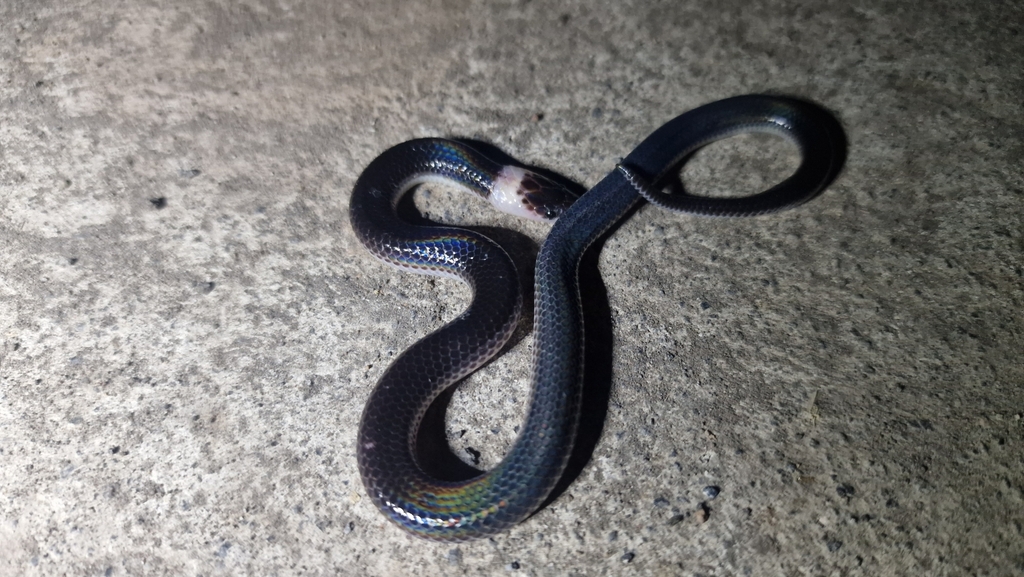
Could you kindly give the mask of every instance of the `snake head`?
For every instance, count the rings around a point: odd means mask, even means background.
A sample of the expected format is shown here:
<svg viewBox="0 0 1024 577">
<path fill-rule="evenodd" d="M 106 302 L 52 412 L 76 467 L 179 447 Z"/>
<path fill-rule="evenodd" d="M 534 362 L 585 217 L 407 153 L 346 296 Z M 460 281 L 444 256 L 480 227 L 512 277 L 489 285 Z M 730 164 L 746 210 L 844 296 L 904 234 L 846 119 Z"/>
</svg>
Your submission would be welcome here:
<svg viewBox="0 0 1024 577">
<path fill-rule="evenodd" d="M 579 197 L 564 186 L 536 172 L 516 166 L 506 165 L 501 170 L 495 180 L 489 200 L 495 207 L 504 212 L 532 220 L 554 221 Z"/>
</svg>

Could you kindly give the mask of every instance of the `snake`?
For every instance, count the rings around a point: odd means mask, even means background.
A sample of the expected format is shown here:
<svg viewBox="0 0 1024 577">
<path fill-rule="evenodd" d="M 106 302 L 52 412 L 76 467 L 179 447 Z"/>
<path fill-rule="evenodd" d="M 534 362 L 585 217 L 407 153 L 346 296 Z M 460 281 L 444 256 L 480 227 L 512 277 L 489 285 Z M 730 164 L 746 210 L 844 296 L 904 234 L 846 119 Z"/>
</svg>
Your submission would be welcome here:
<svg viewBox="0 0 1024 577">
<path fill-rule="evenodd" d="M 368 251 L 387 264 L 418 273 L 458 278 L 472 289 L 471 303 L 458 317 L 411 345 L 387 367 L 367 399 L 358 429 L 356 453 L 361 479 L 371 501 L 389 520 L 411 534 L 436 541 L 463 541 L 496 535 L 523 521 L 541 507 L 566 469 L 580 419 L 584 357 L 583 324 L 578 269 L 583 253 L 643 199 L 660 208 L 700 216 L 756 216 L 794 207 L 821 193 L 839 173 L 845 142 L 832 115 L 816 105 L 788 97 L 755 94 L 733 97 L 700 106 L 673 119 L 653 132 L 598 183 L 579 198 L 559 182 L 524 167 L 498 162 L 462 141 L 433 138 L 412 140 L 392 147 L 374 159 L 358 177 L 350 197 L 349 216 L 353 232 Z M 526 417 L 510 450 L 494 468 L 456 481 L 429 472 L 416 452 L 423 417 L 435 399 L 497 355 L 515 331 L 523 307 L 517 269 L 506 251 L 481 232 L 449 226 L 408 222 L 399 215 L 398 202 L 416 185 L 441 180 L 490 201 L 497 209 L 528 218 L 554 222 L 536 257 L 534 283 L 532 382 Z M 766 132 L 782 136 L 799 147 L 802 161 L 794 173 L 778 185 L 749 197 L 705 197 L 680 191 L 664 192 L 663 185 L 695 151 L 717 140 L 748 132 Z"/>
</svg>

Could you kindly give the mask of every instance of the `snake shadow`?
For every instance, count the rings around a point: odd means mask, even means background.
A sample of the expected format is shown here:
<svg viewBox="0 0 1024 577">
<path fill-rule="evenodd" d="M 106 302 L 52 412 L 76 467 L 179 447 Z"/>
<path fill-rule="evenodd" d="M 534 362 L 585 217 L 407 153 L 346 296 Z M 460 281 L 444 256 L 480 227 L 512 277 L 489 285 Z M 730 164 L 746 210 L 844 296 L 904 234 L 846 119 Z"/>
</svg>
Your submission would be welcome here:
<svg viewBox="0 0 1024 577">
<path fill-rule="evenodd" d="M 570 467 L 578 461 L 574 477 L 579 475 L 596 445 L 607 408 L 608 393 L 610 389 L 610 317 L 607 300 L 596 264 L 597 251 L 590 251 L 594 254 L 592 267 L 581 265 L 581 292 L 602 296 L 590 300 L 584 294 L 585 320 L 585 339 L 593 354 L 587 352 L 585 361 L 587 369 L 596 372 L 603 362 L 606 376 L 604 385 L 596 388 L 604 391 L 603 396 L 584 393 L 584 416 L 589 416 L 602 405 L 595 435 L 586 435 L 582 432 L 593 427 L 581 426 Z M 415 453 L 419 464 L 427 474 L 442 480 L 455 482 L 467 480 L 483 473 L 454 452 L 446 431 L 445 414 L 455 392 L 462 383 L 458 382 L 439 395 L 424 414 L 416 440 Z M 518 232 L 497 227 L 457 225 L 464 228 L 483 234 L 501 246 L 512 259 L 518 271 L 524 313 L 511 339 L 488 364 L 504 354 L 533 331 L 533 296 L 534 272 L 539 246 L 532 238 Z M 587 188 L 549 169 L 524 164 L 490 143 L 469 139 L 454 139 L 473 147 L 496 162 L 520 166 L 541 174 L 564 186 L 578 196 L 586 192 Z M 413 225 L 435 226 L 441 224 L 423 216 L 416 207 L 412 195 L 405 195 L 396 207 L 399 217 Z M 599 344 L 599 334 L 606 335 L 604 345 Z M 603 359 L 597 352 L 599 348 L 605 350 Z M 592 270 L 591 274 L 584 274 L 584 269 Z M 599 331 L 602 321 L 605 329 Z"/>
<path fill-rule="evenodd" d="M 579 276 L 584 322 L 584 383 L 580 423 L 576 442 L 565 471 L 549 496 L 534 514 L 542 510 L 555 501 L 574 483 L 591 459 L 603 432 L 609 405 L 612 385 L 613 329 L 607 291 L 598 268 L 598 259 L 605 242 L 646 203 L 638 203 L 588 249 L 580 265 Z M 848 139 L 840 121 L 834 114 L 816 103 L 805 99 L 782 95 L 777 96 L 801 103 L 813 111 L 817 120 L 829 134 L 832 162 L 822 187 L 809 201 L 826 191 L 840 175 L 845 167 L 848 153 Z M 699 148 L 678 160 L 663 179 L 653 184 L 671 194 L 685 195 L 690 193 L 683 184 L 681 174 L 683 167 L 699 152 Z"/>
<path fill-rule="evenodd" d="M 612 387 L 613 329 L 607 290 L 598 268 L 599 255 L 605 240 L 613 233 L 614 228 L 585 253 L 580 265 L 579 276 L 584 322 L 584 373 L 579 426 L 575 443 L 565 470 L 552 492 L 537 511 L 543 510 L 573 484 L 589 462 L 601 438 L 607 415 Z M 460 382 L 438 396 L 425 413 L 416 442 L 416 455 L 425 472 L 441 480 L 457 482 L 470 479 L 484 472 L 472 466 L 453 452 L 446 430 L 445 413 Z M 486 227 L 467 227 L 487 235 L 504 247 L 517 246 L 515 260 L 521 274 L 525 311 L 532 311 L 533 291 L 533 266 L 538 248 L 529 239 L 519 238 L 518 233 Z M 507 351 L 532 331 L 532 314 L 525 314 L 513 337 L 496 358 Z"/>
<path fill-rule="evenodd" d="M 611 397 L 613 369 L 613 326 L 607 291 L 598 267 L 600 253 L 606 242 L 645 203 L 638 203 L 584 253 L 578 272 L 584 323 L 584 370 L 579 429 L 566 469 L 548 497 L 534 514 L 542 510 L 555 501 L 575 482 L 590 461 L 603 433 Z M 459 383 L 439 396 L 426 412 L 417 441 L 417 455 L 426 472 L 444 480 L 461 481 L 477 476 L 483 472 L 459 458 L 452 450 L 445 432 L 444 414 Z M 489 236 L 508 251 L 519 271 L 525 311 L 533 311 L 533 270 L 539 247 L 529 237 L 513 231 L 492 227 L 467 227 Z M 809 100 L 795 99 L 816 110 L 818 117 L 832 137 L 833 161 L 823 191 L 839 176 L 845 166 L 848 149 L 847 137 L 838 119 L 830 112 Z M 692 153 L 678 161 L 662 182 L 654 183 L 674 194 L 686 194 L 680 175 L 682 167 L 693 158 Z M 473 140 L 461 140 L 497 161 L 509 164 L 524 165 L 491 144 Z M 584 194 L 586 188 L 553 171 L 531 166 L 524 166 L 568 187 L 575 193 Z M 532 314 L 524 314 L 519 328 L 499 356 L 517 343 L 532 330 Z M 406 195 L 409 206 L 399 205 L 399 213 L 414 223 L 418 221 L 435 224 L 419 215 L 411 201 L 411 195 Z"/>
<path fill-rule="evenodd" d="M 636 207 L 589 248 L 584 255 L 579 268 L 579 280 L 584 321 L 584 381 L 579 425 L 576 440 L 565 471 L 548 498 L 538 511 L 557 499 L 578 477 L 589 462 L 602 435 L 611 395 L 613 334 L 608 294 L 598 268 L 599 256 L 605 241 L 640 207 Z M 426 473 L 444 481 L 464 481 L 484 473 L 454 452 L 446 431 L 445 414 L 460 381 L 443 392 L 426 411 L 417 436 L 415 450 L 419 464 Z M 459 226 L 484 234 L 503 247 L 513 260 L 519 272 L 525 314 L 510 341 L 494 359 L 499 357 L 513 347 L 532 331 L 534 269 L 539 247 L 532 239 L 520 233 L 501 228 L 484 226 Z M 539 167 L 524 165 L 494 146 L 480 141 L 460 139 L 498 162 L 523 166 L 562 184 L 578 195 L 585 193 L 587 189 L 556 172 Z M 399 216 L 411 224 L 438 225 L 418 212 L 411 195 L 406 195 L 397 206 Z"/>
</svg>

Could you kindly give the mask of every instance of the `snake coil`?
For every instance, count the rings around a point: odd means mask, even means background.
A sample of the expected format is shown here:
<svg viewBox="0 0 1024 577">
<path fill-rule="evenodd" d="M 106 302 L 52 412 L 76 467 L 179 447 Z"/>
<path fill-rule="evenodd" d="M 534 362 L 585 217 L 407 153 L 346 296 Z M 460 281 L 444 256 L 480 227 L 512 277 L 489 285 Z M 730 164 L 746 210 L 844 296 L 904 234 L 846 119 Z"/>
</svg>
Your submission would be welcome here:
<svg viewBox="0 0 1024 577">
<path fill-rule="evenodd" d="M 374 255 L 390 264 L 418 272 L 458 277 L 473 288 L 473 302 L 459 317 L 411 346 L 388 367 L 366 402 L 358 433 L 357 457 L 362 479 L 372 501 L 389 519 L 415 535 L 436 540 L 458 541 L 493 535 L 521 522 L 542 504 L 563 472 L 572 449 L 579 420 L 583 367 L 582 313 L 576 273 L 584 251 L 643 197 L 662 208 L 704 216 L 754 216 L 793 207 L 820 193 L 838 174 L 844 151 L 841 130 L 828 112 L 800 100 L 752 94 L 714 102 L 676 117 L 650 135 L 598 184 L 577 200 L 567 190 L 535 173 L 499 164 L 461 143 L 437 139 L 416 140 L 394 146 L 372 162 L 359 177 L 350 199 L 350 220 L 357 237 Z M 452 227 L 410 225 L 395 214 L 399 199 L 418 183 L 438 179 L 451 181 L 491 200 L 500 208 L 541 219 L 558 218 L 537 256 L 535 281 L 533 382 L 527 417 L 512 448 L 495 468 L 465 481 L 445 481 L 429 475 L 417 461 L 415 450 L 420 423 L 433 400 L 496 354 L 511 335 L 522 307 L 515 267 L 505 252 L 483 234 Z M 765 192 L 745 198 L 712 198 L 660 192 L 657 187 L 689 155 L 707 144 L 736 134 L 761 131 L 782 135 L 799 146 L 803 160 L 793 176 Z"/>
</svg>

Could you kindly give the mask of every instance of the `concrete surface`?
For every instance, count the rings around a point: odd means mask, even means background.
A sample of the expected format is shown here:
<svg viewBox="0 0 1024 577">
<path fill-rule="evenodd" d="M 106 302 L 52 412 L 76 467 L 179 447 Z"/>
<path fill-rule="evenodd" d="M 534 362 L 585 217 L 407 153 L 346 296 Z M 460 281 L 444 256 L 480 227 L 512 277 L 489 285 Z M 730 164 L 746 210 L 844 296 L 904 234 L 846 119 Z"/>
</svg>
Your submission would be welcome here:
<svg viewBox="0 0 1024 577">
<path fill-rule="evenodd" d="M 725 2 L 363 1 L 3 1 L 0 13 L 0 575 L 1018 575 L 1024 573 L 1024 268 L 1022 145 L 1024 130 L 1024 8 L 1011 1 L 906 3 L 886 0 Z M 676 114 L 721 97 L 764 90 L 805 97 L 833 110 L 847 131 L 850 155 L 843 175 L 824 195 L 797 210 L 756 220 L 705 220 L 642 208 L 606 243 L 598 261 L 605 288 L 587 285 L 606 304 L 608 392 L 588 415 L 593 447 L 585 468 L 552 505 L 494 540 L 454 545 L 416 541 L 387 524 L 364 497 L 353 454 L 356 426 L 365 397 L 393 355 L 464 307 L 468 292 L 456 284 L 406 275 L 377 264 L 357 245 L 345 218 L 349 192 L 361 168 L 386 147 L 413 137 L 444 135 L 486 140 L 519 159 L 591 186 L 649 132 Z M 496 462 L 512 440 L 528 391 L 529 337 L 456 394 L 447 423 L 454 451 L 479 450 L 482 466 Z M 685 169 L 684 180 L 705 193 L 752 192 L 795 166 L 796 153 L 776 139 L 745 137 L 712 146 Z M 545 229 L 489 216 L 486 208 L 440 189 L 419 195 L 420 208 L 437 220 L 511 227 L 540 240 Z"/>
</svg>

